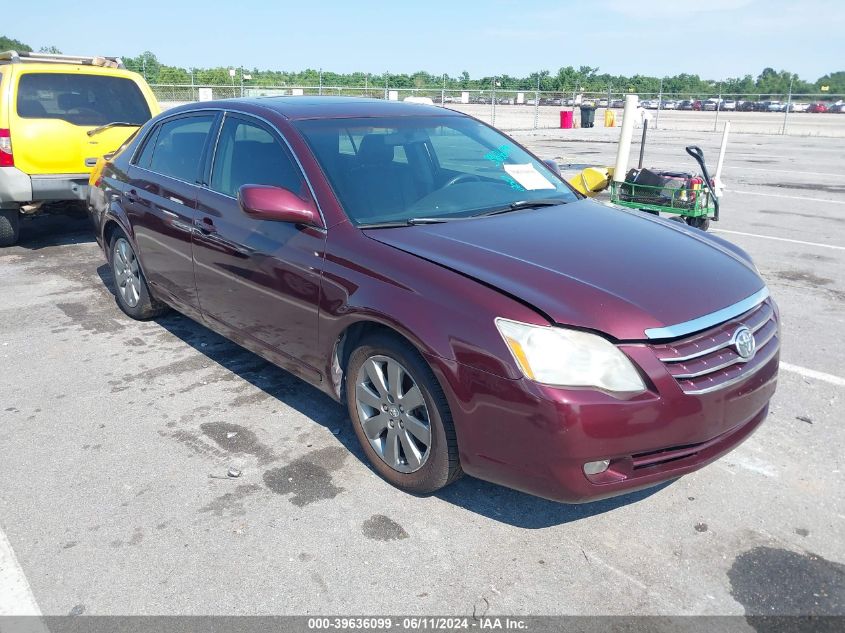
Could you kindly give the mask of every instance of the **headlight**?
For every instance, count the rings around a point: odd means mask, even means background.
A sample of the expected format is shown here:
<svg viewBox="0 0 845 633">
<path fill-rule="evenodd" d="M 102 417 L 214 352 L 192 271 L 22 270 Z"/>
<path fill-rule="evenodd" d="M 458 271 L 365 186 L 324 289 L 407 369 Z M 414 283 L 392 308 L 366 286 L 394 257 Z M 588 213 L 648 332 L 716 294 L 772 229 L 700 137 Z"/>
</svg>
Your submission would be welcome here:
<svg viewBox="0 0 845 633">
<path fill-rule="evenodd" d="M 599 336 L 585 332 L 557 327 L 539 326 L 498 318 L 496 322 L 497 327 L 525 376 L 537 382 L 550 385 L 572 387 L 591 387 L 611 392 L 640 392 L 645 390 L 645 384 L 630 360 L 614 344 Z"/>
</svg>

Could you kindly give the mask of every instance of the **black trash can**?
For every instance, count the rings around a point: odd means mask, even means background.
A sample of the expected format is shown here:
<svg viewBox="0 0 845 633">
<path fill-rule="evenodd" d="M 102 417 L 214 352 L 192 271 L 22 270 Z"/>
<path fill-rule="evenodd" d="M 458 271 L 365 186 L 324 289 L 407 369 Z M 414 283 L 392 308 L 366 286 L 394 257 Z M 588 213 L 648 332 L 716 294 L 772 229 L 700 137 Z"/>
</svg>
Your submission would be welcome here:
<svg viewBox="0 0 845 633">
<path fill-rule="evenodd" d="M 592 105 L 580 105 L 581 119 L 581 128 L 590 128 L 594 127 L 595 118 L 595 114 L 596 108 Z"/>
</svg>

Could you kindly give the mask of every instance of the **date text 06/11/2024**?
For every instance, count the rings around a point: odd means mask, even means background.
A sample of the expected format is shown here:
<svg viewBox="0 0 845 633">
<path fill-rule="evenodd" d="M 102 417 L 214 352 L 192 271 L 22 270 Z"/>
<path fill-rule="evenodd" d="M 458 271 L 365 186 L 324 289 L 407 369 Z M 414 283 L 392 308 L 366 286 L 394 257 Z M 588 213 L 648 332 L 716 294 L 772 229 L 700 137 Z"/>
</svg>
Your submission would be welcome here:
<svg viewBox="0 0 845 633">
<path fill-rule="evenodd" d="M 396 630 L 403 631 L 431 630 L 435 631 L 478 630 L 507 630 L 526 631 L 528 627 L 526 622 L 517 618 L 499 617 L 420 617 L 393 618 L 389 617 L 317 617 L 308 619 L 308 629 L 315 631 L 344 630 L 359 630 L 382 631 Z"/>
</svg>

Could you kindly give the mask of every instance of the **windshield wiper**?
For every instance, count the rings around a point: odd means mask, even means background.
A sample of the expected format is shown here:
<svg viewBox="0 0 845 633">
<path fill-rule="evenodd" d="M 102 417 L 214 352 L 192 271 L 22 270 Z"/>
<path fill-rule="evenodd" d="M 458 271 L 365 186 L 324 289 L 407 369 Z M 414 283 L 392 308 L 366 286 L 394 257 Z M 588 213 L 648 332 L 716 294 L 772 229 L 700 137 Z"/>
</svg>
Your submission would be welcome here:
<svg viewBox="0 0 845 633">
<path fill-rule="evenodd" d="M 457 220 L 468 219 L 465 217 L 422 217 L 418 218 L 410 218 L 405 220 L 363 224 L 359 224 L 358 228 L 364 229 L 381 228 L 390 228 L 429 224 L 443 223 Z"/>
<path fill-rule="evenodd" d="M 112 122 L 102 125 L 86 132 L 88 136 L 92 136 L 100 132 L 113 127 L 140 127 L 140 125 L 135 123 L 116 121 L 118 122 Z"/>
<path fill-rule="evenodd" d="M 527 209 L 566 204 L 567 200 L 547 198 L 548 199 L 541 199 L 517 201 L 504 206 L 492 208 L 471 216 L 472 217 L 482 217 L 496 215 L 520 210 Z"/>
</svg>

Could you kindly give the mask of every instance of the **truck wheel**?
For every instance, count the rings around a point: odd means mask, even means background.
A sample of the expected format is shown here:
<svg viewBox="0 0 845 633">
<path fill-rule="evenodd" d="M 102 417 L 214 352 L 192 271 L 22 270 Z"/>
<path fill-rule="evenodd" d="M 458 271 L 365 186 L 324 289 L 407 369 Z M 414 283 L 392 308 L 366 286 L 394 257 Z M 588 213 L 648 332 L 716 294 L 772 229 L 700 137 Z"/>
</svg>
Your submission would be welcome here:
<svg viewBox="0 0 845 633">
<path fill-rule="evenodd" d="M 12 246 L 18 242 L 19 236 L 20 213 L 16 207 L 11 209 L 0 209 L 0 247 Z"/>
</svg>

